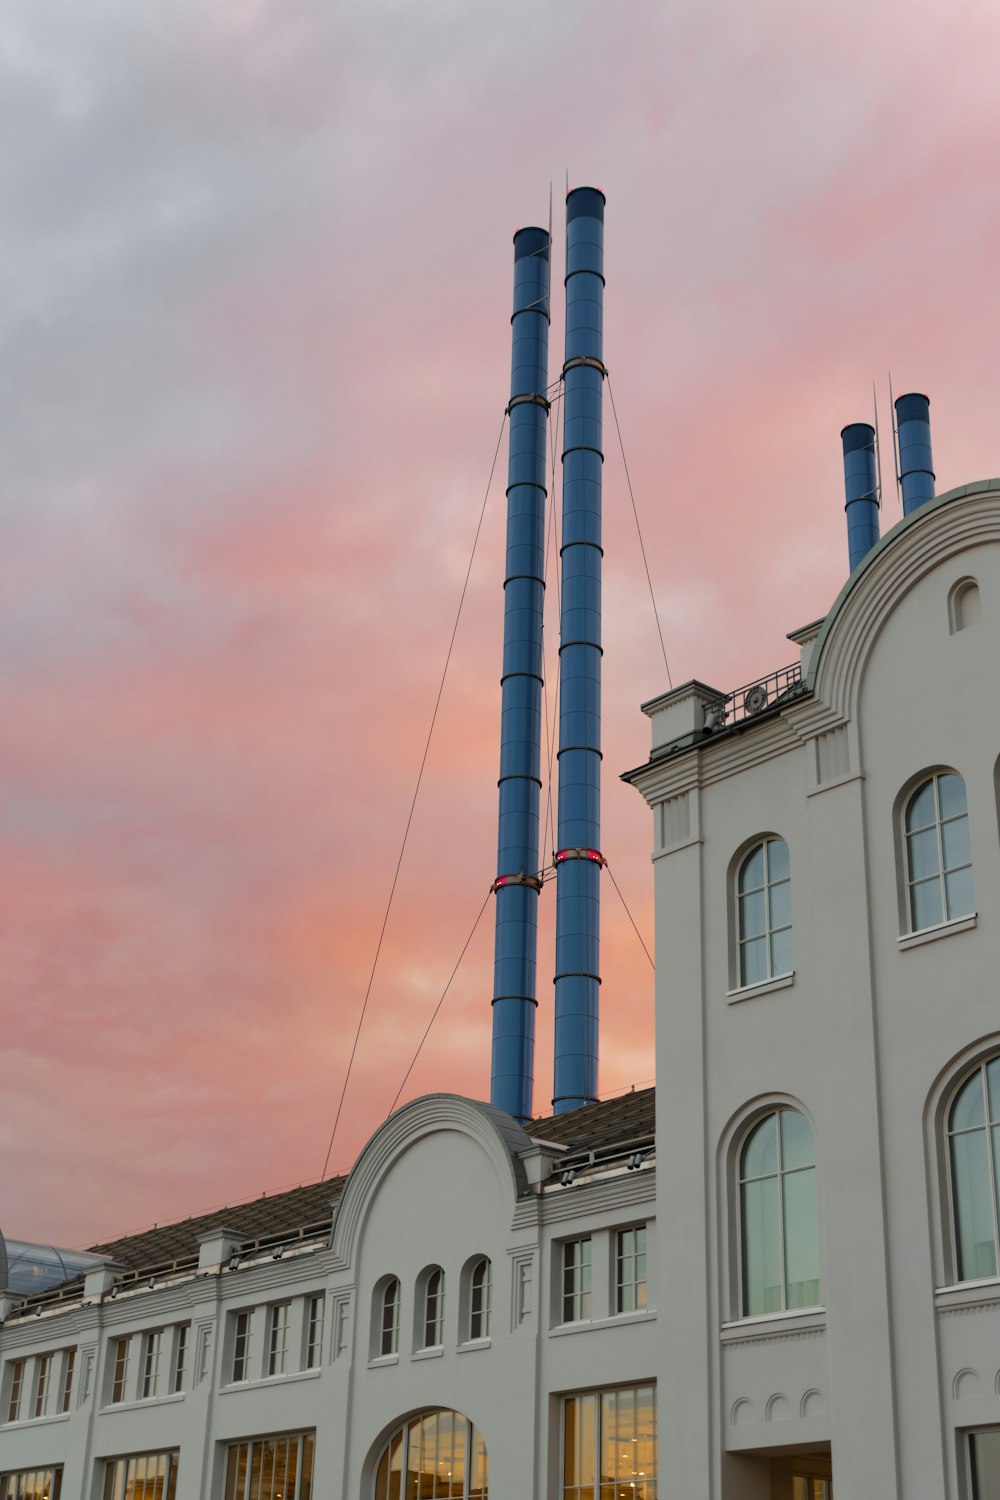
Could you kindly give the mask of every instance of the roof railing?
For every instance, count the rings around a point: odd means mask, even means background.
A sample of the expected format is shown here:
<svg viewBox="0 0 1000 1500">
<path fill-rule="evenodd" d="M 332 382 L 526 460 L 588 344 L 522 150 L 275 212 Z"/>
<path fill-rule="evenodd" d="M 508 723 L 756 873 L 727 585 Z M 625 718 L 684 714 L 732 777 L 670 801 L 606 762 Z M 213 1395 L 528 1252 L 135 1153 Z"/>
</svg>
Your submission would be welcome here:
<svg viewBox="0 0 1000 1500">
<path fill-rule="evenodd" d="M 730 727 L 736 723 L 757 717 L 769 709 L 798 697 L 806 690 L 802 680 L 801 661 L 796 661 L 742 686 L 727 695 L 725 703 L 720 712 L 722 722 L 719 727 Z"/>
</svg>

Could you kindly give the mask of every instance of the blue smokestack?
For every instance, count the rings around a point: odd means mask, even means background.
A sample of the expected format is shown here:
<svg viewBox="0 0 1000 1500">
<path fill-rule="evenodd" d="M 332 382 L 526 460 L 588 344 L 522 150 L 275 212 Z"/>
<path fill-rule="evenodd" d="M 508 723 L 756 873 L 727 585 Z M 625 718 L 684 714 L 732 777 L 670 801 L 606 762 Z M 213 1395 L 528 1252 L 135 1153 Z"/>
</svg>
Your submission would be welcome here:
<svg viewBox="0 0 1000 1500">
<path fill-rule="evenodd" d="M 929 398 L 923 394 L 912 393 L 899 396 L 895 402 L 898 435 L 900 475 L 904 516 L 935 496 L 935 478 L 932 459 L 929 417 Z"/>
<path fill-rule="evenodd" d="M 853 571 L 879 539 L 879 516 L 875 456 L 875 433 L 873 427 L 865 422 L 847 425 L 841 432 L 843 449 L 850 572 Z"/>
<path fill-rule="evenodd" d="M 577 188 L 567 195 L 566 336 L 564 375 L 564 410 L 562 579 L 555 1006 L 554 1111 L 562 1114 L 596 1099 L 598 1062 L 600 846 L 601 538 L 603 335 L 603 256 L 604 194 L 592 188 Z"/>
<path fill-rule="evenodd" d="M 522 1121 L 531 1118 L 536 994 L 537 911 L 539 892 L 539 804 L 541 757 L 542 633 L 544 581 L 550 243 L 548 231 L 530 227 L 515 234 L 507 525 L 499 805 L 491 1091 L 491 1102 Z"/>
</svg>

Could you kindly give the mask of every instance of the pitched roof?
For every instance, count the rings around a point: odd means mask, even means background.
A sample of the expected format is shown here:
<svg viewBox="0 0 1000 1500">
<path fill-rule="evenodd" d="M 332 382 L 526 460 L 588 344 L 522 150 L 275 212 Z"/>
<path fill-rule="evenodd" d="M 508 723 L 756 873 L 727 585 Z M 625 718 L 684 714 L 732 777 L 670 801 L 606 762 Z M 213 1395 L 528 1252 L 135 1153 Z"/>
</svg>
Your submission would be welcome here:
<svg viewBox="0 0 1000 1500">
<path fill-rule="evenodd" d="M 536 1118 L 525 1127 L 528 1135 L 566 1146 L 575 1153 L 596 1150 L 604 1151 L 636 1142 L 652 1139 L 655 1129 L 655 1087 L 648 1087 L 577 1109 L 560 1115 Z"/>
</svg>

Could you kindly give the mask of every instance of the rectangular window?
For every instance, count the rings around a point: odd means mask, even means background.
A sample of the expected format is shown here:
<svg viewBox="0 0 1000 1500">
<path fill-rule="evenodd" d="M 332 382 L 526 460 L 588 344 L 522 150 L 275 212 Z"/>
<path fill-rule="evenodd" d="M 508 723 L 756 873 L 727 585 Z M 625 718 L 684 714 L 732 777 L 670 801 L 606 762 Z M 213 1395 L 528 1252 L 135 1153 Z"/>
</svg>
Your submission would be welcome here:
<svg viewBox="0 0 1000 1500">
<path fill-rule="evenodd" d="M 581 1500 L 595 1496 L 629 1496 L 629 1500 L 655 1500 L 657 1489 L 657 1450 L 654 1385 L 646 1385 L 566 1397 L 563 1404 L 563 1440 L 560 1494 L 563 1500 Z"/>
<path fill-rule="evenodd" d="M 115 1344 L 113 1376 L 112 1381 L 111 1404 L 117 1404 L 125 1401 L 127 1371 L 128 1367 L 130 1338 L 119 1338 Z"/>
<path fill-rule="evenodd" d="M 70 1411 L 76 1356 L 76 1347 L 65 1350 L 60 1403 L 60 1413 L 66 1413 Z"/>
<path fill-rule="evenodd" d="M 247 1311 L 236 1314 L 234 1329 L 233 1362 L 232 1377 L 233 1382 L 241 1382 L 250 1379 L 250 1356 L 251 1350 L 252 1312 Z"/>
<path fill-rule="evenodd" d="M 322 1350 L 325 1315 L 325 1295 L 319 1294 L 309 1298 L 307 1305 L 307 1323 L 306 1368 L 310 1369 L 320 1367 L 322 1360 Z"/>
<path fill-rule="evenodd" d="M 227 1454 L 225 1500 L 268 1500 L 272 1496 L 281 1496 L 283 1500 L 312 1500 L 314 1433 L 306 1432 L 287 1436 L 258 1439 L 230 1445 Z"/>
<path fill-rule="evenodd" d="M 562 1271 L 562 1322 L 575 1322 L 589 1319 L 591 1294 L 591 1239 L 587 1237 L 564 1242 L 563 1248 Z"/>
<path fill-rule="evenodd" d="M 173 1365 L 171 1375 L 171 1393 L 179 1393 L 183 1388 L 184 1383 L 189 1329 L 185 1323 L 176 1328 Z"/>
<path fill-rule="evenodd" d="M 53 1355 L 49 1353 L 39 1357 L 37 1364 L 33 1418 L 45 1416 Z"/>
<path fill-rule="evenodd" d="M 0 1476 L 0 1500 L 60 1500 L 62 1473 L 62 1466 L 41 1469 L 15 1471 Z"/>
<path fill-rule="evenodd" d="M 20 1420 L 26 1360 L 20 1359 L 12 1362 L 10 1369 L 10 1380 L 8 1400 L 7 1422 L 16 1422 Z"/>
<path fill-rule="evenodd" d="M 143 1369 L 141 1387 L 141 1399 L 151 1399 L 156 1397 L 159 1393 L 160 1364 L 162 1344 L 162 1330 L 154 1330 L 146 1333 L 144 1337 L 143 1360 Z"/>
<path fill-rule="evenodd" d="M 618 1233 L 617 1240 L 616 1310 L 620 1313 L 628 1313 L 647 1309 L 646 1226 L 642 1225 Z"/>
<path fill-rule="evenodd" d="M 267 1372 L 269 1376 L 282 1375 L 287 1372 L 287 1352 L 290 1303 L 283 1303 L 272 1306 L 269 1312 L 269 1334 Z"/>
<path fill-rule="evenodd" d="M 103 1500 L 120 1500 L 123 1496 L 131 1500 L 175 1500 L 178 1462 L 178 1454 L 174 1452 L 144 1454 L 109 1460 L 106 1465 Z"/>
<path fill-rule="evenodd" d="M 970 1433 L 971 1458 L 974 1500 L 994 1500 L 1000 1493 L 1000 1428 Z"/>
</svg>

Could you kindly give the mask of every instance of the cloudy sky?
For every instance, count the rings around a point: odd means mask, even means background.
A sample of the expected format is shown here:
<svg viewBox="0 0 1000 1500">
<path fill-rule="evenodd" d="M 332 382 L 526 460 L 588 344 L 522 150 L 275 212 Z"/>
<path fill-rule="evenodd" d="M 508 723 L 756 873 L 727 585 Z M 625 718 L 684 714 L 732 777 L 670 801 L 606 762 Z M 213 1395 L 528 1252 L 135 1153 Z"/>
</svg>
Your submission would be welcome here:
<svg viewBox="0 0 1000 1500">
<path fill-rule="evenodd" d="M 0 23 L 0 985 L 4 1066 L 0 1123 L 0 1227 L 9 1235 L 79 1244 L 319 1177 L 508 392 L 511 232 L 556 210 L 555 285 L 562 285 L 559 212 L 566 179 L 607 193 L 606 351 L 675 683 L 692 676 L 729 689 L 794 657 L 784 633 L 825 612 L 846 574 L 839 427 L 870 415 L 872 381 L 930 392 L 939 489 L 1000 472 L 996 373 L 1000 10 L 989 0 L 802 5 L 801 0 L 547 0 L 341 0 L 7 0 Z M 344 1169 L 386 1113 L 494 875 L 505 461 L 493 487 L 405 862 L 330 1168 Z M 641 930 L 652 939 L 649 813 L 616 773 L 646 758 L 649 729 L 637 706 L 667 686 L 621 464 L 607 425 L 604 848 Z M 492 924 L 487 912 L 406 1091 L 488 1092 Z M 601 1091 L 652 1078 L 652 973 L 612 889 L 606 884 Z M 542 925 L 536 1108 L 551 1086 L 551 929 Z M 554 298 L 552 371 L 561 359 L 561 296 Z"/>
</svg>

